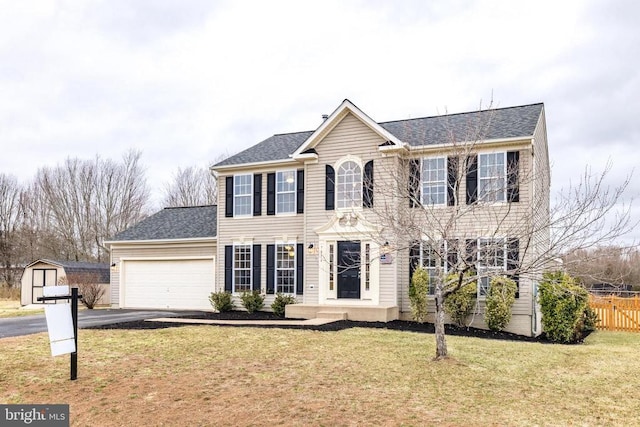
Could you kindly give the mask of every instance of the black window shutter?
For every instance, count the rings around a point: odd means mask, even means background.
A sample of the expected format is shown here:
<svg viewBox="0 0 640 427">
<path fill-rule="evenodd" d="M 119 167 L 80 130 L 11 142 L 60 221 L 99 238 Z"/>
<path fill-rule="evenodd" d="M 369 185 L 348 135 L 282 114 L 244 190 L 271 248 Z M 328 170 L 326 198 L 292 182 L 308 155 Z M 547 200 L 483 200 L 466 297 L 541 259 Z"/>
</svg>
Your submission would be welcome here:
<svg viewBox="0 0 640 427">
<path fill-rule="evenodd" d="M 409 178 L 408 182 L 409 202 L 409 207 L 414 207 L 421 206 L 420 193 L 420 183 L 421 179 L 420 166 L 420 159 L 409 159 Z"/>
<path fill-rule="evenodd" d="M 231 175 L 230 177 L 226 177 L 225 184 L 225 217 L 233 217 L 233 203 L 234 179 Z"/>
<path fill-rule="evenodd" d="M 275 215 L 275 199 L 276 173 L 268 173 L 267 176 L 267 215 Z"/>
<path fill-rule="evenodd" d="M 266 286 L 266 290 L 267 294 L 275 294 L 275 245 L 271 244 L 267 244 L 267 267 L 266 271 L 267 275 Z"/>
<path fill-rule="evenodd" d="M 466 204 L 472 204 L 477 202 L 478 178 L 478 160 L 476 154 L 471 156 L 467 157 L 466 164 Z"/>
<path fill-rule="evenodd" d="M 409 279 L 411 284 L 412 277 L 415 271 L 418 266 L 419 262 L 420 254 L 420 241 L 414 241 L 411 245 L 409 249 Z"/>
<path fill-rule="evenodd" d="M 477 252 L 477 239 L 466 239 L 465 244 L 465 259 L 467 266 L 471 268 L 471 271 L 476 272 Z"/>
<path fill-rule="evenodd" d="M 253 267 L 252 265 L 253 270 L 252 279 L 252 289 L 255 291 L 261 291 L 261 245 L 253 245 L 252 259 Z"/>
<path fill-rule="evenodd" d="M 225 292 L 233 292 L 233 245 L 225 245 L 225 257 L 224 261 L 225 271 Z"/>
<path fill-rule="evenodd" d="M 303 244 L 297 244 L 296 253 L 296 295 L 303 295 L 304 283 L 304 248 Z"/>
<path fill-rule="evenodd" d="M 261 216 L 261 206 L 262 200 L 261 196 L 262 184 L 262 174 L 254 174 L 253 181 L 254 179 L 254 198 L 253 202 L 254 206 L 253 215 L 256 216 Z"/>
<path fill-rule="evenodd" d="M 325 191 L 325 210 L 335 210 L 335 171 L 333 167 L 329 165 L 326 165 Z"/>
<path fill-rule="evenodd" d="M 363 207 L 368 208 L 373 208 L 373 204 L 374 176 L 374 167 L 373 160 L 369 160 L 364 166 L 363 189 L 362 188 L 363 200 Z"/>
<path fill-rule="evenodd" d="M 457 183 L 458 175 L 458 167 L 459 157 L 455 156 L 447 158 L 447 206 L 455 206 L 455 197 L 457 192 L 458 182 Z"/>
<path fill-rule="evenodd" d="M 297 213 L 304 213 L 304 170 L 300 169 L 301 170 L 297 170 L 297 192 L 296 197 L 297 197 L 296 201 Z"/>
<path fill-rule="evenodd" d="M 507 153 L 507 202 L 519 202 L 519 151 L 511 151 Z"/>
<path fill-rule="evenodd" d="M 507 267 L 508 275 L 511 279 L 515 281 L 516 285 L 516 298 L 519 298 L 519 275 L 517 272 L 519 265 L 519 239 L 508 239 L 507 258 Z"/>
</svg>

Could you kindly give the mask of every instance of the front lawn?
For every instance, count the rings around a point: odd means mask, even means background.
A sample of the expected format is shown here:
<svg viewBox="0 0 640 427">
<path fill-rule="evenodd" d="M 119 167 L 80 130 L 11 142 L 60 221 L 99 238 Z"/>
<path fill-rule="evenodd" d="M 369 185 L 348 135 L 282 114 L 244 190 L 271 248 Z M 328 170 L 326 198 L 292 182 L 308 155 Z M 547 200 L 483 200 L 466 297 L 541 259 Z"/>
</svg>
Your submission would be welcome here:
<svg viewBox="0 0 640 427">
<path fill-rule="evenodd" d="M 568 346 L 448 336 L 449 349 L 455 360 L 433 363 L 434 337 L 430 334 L 362 328 L 347 329 L 338 332 L 205 326 L 188 326 L 154 330 L 80 330 L 79 379 L 71 383 L 68 378 L 69 356 L 51 358 L 46 334 L 0 339 L 0 403 L 70 403 L 72 425 L 126 426 L 131 425 L 536 425 L 627 425 L 635 423 L 640 410 L 637 375 L 640 370 L 640 334 L 601 332 L 591 334 L 583 345 Z"/>
</svg>

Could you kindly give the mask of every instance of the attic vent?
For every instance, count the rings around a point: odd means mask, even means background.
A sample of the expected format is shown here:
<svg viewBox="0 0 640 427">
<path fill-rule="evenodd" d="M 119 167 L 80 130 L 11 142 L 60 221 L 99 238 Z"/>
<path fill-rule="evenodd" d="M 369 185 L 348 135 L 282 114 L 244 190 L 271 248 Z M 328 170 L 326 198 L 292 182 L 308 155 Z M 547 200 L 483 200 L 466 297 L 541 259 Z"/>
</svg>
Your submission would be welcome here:
<svg viewBox="0 0 640 427">
<path fill-rule="evenodd" d="M 328 119 L 328 115 L 327 114 L 323 114 L 322 117 L 323 121 L 326 121 Z"/>
</svg>

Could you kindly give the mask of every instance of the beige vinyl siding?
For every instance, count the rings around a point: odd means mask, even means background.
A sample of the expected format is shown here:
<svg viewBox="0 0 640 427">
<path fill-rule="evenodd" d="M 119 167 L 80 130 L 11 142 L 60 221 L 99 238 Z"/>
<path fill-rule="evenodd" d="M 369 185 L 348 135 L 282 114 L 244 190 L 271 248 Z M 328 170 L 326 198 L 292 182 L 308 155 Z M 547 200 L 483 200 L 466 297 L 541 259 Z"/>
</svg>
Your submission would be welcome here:
<svg viewBox="0 0 640 427">
<path fill-rule="evenodd" d="M 533 170 L 531 140 L 514 141 L 511 145 L 505 145 L 489 148 L 479 147 L 476 153 L 519 151 L 519 189 L 520 201 L 516 203 L 499 203 L 491 205 L 475 205 L 469 208 L 466 204 L 466 174 L 461 174 L 459 194 L 459 201 L 461 210 L 469 209 L 456 223 L 455 229 L 450 236 L 465 239 L 485 237 L 497 237 L 520 238 L 520 257 L 524 256 L 523 249 L 527 243 L 521 236 L 527 235 L 531 228 L 532 194 L 536 177 Z M 520 277 L 519 290 L 519 297 L 514 304 L 512 309 L 514 318 L 510 327 L 514 332 L 529 334 L 533 300 L 531 277 Z M 398 262 L 398 293 L 401 301 L 400 310 L 410 317 L 410 307 L 408 295 L 409 278 L 409 249 L 404 249 L 397 254 Z M 484 310 L 484 300 L 480 299 L 478 304 L 476 318 L 473 326 L 482 326 L 482 314 Z M 451 214 L 453 207 L 441 207 L 438 212 L 442 212 L 444 218 Z M 447 150 L 420 156 L 447 156 Z M 435 312 L 435 306 L 432 300 L 430 304 L 430 311 Z"/>
<path fill-rule="evenodd" d="M 112 307 L 118 307 L 120 295 L 120 260 L 125 259 L 186 259 L 190 257 L 212 257 L 216 256 L 216 242 L 186 243 L 176 243 L 164 242 L 139 244 L 131 241 L 130 243 L 114 243 L 111 247 L 111 263 L 116 263 L 116 268 L 111 268 L 111 303 Z"/>
<path fill-rule="evenodd" d="M 307 257 L 306 250 L 307 244 L 304 238 L 304 224 L 305 214 L 289 214 L 267 215 L 267 174 L 283 170 L 295 170 L 302 169 L 304 165 L 290 165 L 279 167 L 254 169 L 242 173 L 262 174 L 261 203 L 262 208 L 260 216 L 234 217 L 225 217 L 226 176 L 231 176 L 232 174 L 218 176 L 219 195 L 217 237 L 219 252 L 216 269 L 216 288 L 220 291 L 224 291 L 225 281 L 225 268 L 224 250 L 225 246 L 240 242 L 253 245 L 261 245 L 261 285 L 262 293 L 266 293 L 266 279 L 267 275 L 266 254 L 266 245 L 285 240 L 303 244 L 305 251 L 304 255 L 306 264 Z M 307 177 L 305 175 L 305 213 L 307 210 L 309 193 Z M 265 308 L 269 307 L 275 296 L 269 295 L 265 299 Z M 305 279 L 308 272 L 305 264 Z M 302 300 L 301 296 L 297 296 L 298 300 Z"/>
<path fill-rule="evenodd" d="M 335 126 L 315 148 L 318 153 L 318 162 L 307 164 L 306 199 L 306 241 L 317 243 L 319 238 L 314 230 L 328 223 L 335 216 L 336 211 L 325 211 L 325 181 L 326 165 L 330 165 L 335 168 L 337 162 L 349 155 L 360 160 L 362 166 L 370 160 L 374 160 L 374 191 L 379 186 L 390 180 L 385 178 L 378 146 L 386 141 L 355 116 L 349 113 Z M 379 292 L 380 304 L 396 304 L 395 274 L 393 265 L 380 265 L 380 287 Z M 307 284 L 315 284 L 314 289 L 305 288 L 305 302 L 318 303 L 318 285 L 319 255 L 307 257 L 306 268 Z M 372 222 L 376 222 L 375 216 L 371 214 L 370 209 L 363 209 L 363 213 L 366 219 Z M 379 241 L 378 236 L 362 236 L 362 239 L 374 240 Z M 374 192 L 374 204 L 379 203 Z"/>
</svg>

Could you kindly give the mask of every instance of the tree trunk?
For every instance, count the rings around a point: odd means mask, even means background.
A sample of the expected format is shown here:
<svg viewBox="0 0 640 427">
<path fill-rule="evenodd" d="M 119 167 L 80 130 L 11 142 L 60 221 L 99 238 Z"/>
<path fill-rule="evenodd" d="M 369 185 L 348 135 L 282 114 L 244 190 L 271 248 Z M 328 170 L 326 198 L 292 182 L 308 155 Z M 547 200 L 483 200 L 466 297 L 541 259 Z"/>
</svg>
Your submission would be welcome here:
<svg viewBox="0 0 640 427">
<path fill-rule="evenodd" d="M 443 300 L 441 287 L 436 285 L 435 298 L 436 305 L 435 322 L 434 321 L 435 328 L 436 350 L 436 356 L 433 360 L 439 360 L 448 358 L 448 354 L 445 333 L 445 316 Z"/>
</svg>

